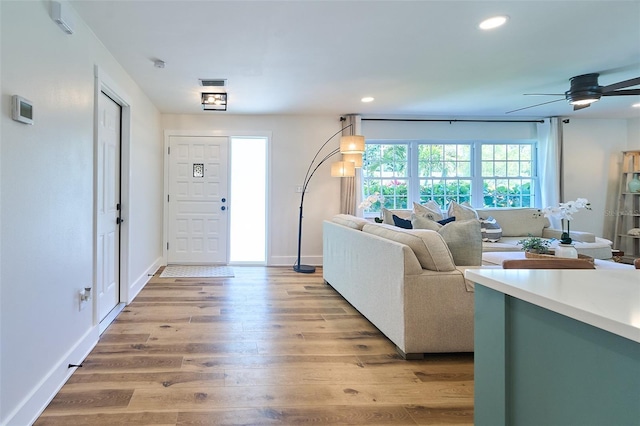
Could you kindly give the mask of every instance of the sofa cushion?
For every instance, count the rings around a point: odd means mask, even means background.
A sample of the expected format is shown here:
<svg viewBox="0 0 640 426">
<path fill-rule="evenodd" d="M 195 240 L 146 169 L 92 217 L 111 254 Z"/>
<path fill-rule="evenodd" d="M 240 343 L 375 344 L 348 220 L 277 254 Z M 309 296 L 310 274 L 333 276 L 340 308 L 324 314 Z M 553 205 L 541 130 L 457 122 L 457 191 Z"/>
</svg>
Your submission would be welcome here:
<svg viewBox="0 0 640 426">
<path fill-rule="evenodd" d="M 477 212 L 482 217 L 492 216 L 500 225 L 502 229 L 502 233 L 503 237 L 526 237 L 530 234 L 533 236 L 541 237 L 544 228 L 549 226 L 550 224 L 547 218 L 543 216 L 539 209 L 533 208 L 490 208 L 485 209 L 478 209 Z"/>
<path fill-rule="evenodd" d="M 368 223 L 371 223 L 367 220 L 356 216 L 345 214 L 338 214 L 333 217 L 332 220 L 335 223 L 354 229 L 358 230 L 362 230 L 363 226 Z"/>
<path fill-rule="evenodd" d="M 414 214 L 412 217 L 412 222 L 414 229 L 426 229 L 438 232 L 442 236 L 448 247 L 454 260 L 455 265 L 460 266 L 481 265 L 482 259 L 482 250 L 483 250 L 481 229 L 479 220 L 471 219 L 460 221 L 456 220 L 442 225 L 439 223 Z"/>
<path fill-rule="evenodd" d="M 420 216 L 436 221 L 444 219 L 444 214 L 441 210 L 439 205 L 435 201 L 431 200 L 423 205 L 413 202 L 413 213 Z"/>
<path fill-rule="evenodd" d="M 467 203 L 460 204 L 454 201 L 450 201 L 448 208 L 448 217 L 455 217 L 459 220 L 478 219 L 478 215 L 476 212 L 476 210 Z"/>
<path fill-rule="evenodd" d="M 502 228 L 495 219 L 491 215 L 485 219 L 484 218 L 480 218 L 482 241 L 487 242 L 498 242 L 502 236 Z"/>
<path fill-rule="evenodd" d="M 453 257 L 446 243 L 443 238 L 438 232 L 429 230 L 417 229 L 409 230 L 383 224 L 370 224 L 364 226 L 362 230 L 365 232 L 407 245 L 412 249 L 423 269 L 438 271 L 451 271 L 455 270 L 455 265 Z"/>
</svg>

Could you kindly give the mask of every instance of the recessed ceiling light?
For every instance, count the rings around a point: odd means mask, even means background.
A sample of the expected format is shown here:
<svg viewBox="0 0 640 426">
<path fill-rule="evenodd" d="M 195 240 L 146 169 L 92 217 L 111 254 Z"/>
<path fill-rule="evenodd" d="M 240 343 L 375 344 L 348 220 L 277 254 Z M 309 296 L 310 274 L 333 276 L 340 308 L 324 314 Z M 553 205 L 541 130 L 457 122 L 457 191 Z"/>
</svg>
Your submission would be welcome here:
<svg viewBox="0 0 640 426">
<path fill-rule="evenodd" d="M 632 107 L 636 108 L 640 108 L 640 103 L 634 103 L 636 104 L 632 104 Z"/>
<path fill-rule="evenodd" d="M 360 102 L 367 103 L 374 101 L 374 98 L 372 97 L 363 97 Z"/>
<path fill-rule="evenodd" d="M 496 28 L 501 26 L 505 24 L 509 18 L 509 17 L 505 15 L 500 15 L 502 16 L 495 16 L 487 19 L 483 21 L 479 24 L 479 28 L 483 30 L 487 30 Z"/>
</svg>

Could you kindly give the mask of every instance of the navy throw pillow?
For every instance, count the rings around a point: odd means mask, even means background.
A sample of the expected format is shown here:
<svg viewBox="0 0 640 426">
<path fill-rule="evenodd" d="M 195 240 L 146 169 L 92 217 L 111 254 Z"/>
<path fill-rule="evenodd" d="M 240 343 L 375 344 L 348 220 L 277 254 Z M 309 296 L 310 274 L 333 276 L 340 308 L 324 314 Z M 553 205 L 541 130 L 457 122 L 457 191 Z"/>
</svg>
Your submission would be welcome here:
<svg viewBox="0 0 640 426">
<path fill-rule="evenodd" d="M 401 228 L 408 229 L 413 229 L 411 221 L 406 219 L 403 219 L 395 215 L 392 216 L 394 223 L 394 225 Z"/>
<path fill-rule="evenodd" d="M 436 222 L 442 225 L 444 225 L 451 222 L 455 221 L 455 216 L 444 219 L 440 220 L 439 220 Z"/>
</svg>

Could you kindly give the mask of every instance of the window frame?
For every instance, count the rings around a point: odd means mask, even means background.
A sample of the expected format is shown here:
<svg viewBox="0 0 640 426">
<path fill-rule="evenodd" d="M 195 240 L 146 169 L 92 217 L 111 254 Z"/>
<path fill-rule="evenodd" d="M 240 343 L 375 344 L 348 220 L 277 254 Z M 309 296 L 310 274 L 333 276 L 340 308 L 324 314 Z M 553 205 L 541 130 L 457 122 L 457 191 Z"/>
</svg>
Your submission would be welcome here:
<svg viewBox="0 0 640 426">
<path fill-rule="evenodd" d="M 534 139 L 519 140 L 515 139 L 495 140 L 487 140 L 481 139 L 473 140 L 404 140 L 370 139 L 365 142 L 369 145 L 407 145 L 407 164 L 406 169 L 408 173 L 407 204 L 407 209 L 411 209 L 414 201 L 420 203 L 420 185 L 421 179 L 429 176 L 419 176 L 419 158 L 418 151 L 420 145 L 470 145 L 470 153 L 471 188 L 470 195 L 471 203 L 474 208 L 484 208 L 484 179 L 502 178 L 494 176 L 482 176 L 482 145 L 531 145 L 531 161 L 532 173 L 530 178 L 532 182 L 531 187 L 532 207 L 539 207 L 540 199 L 540 188 L 538 172 L 538 141 Z M 360 190 L 363 198 L 367 196 L 364 192 L 365 185 L 367 180 L 363 172 Z M 364 212 L 364 217 L 374 217 L 379 215 L 379 211 Z M 524 179 L 522 176 L 511 177 L 504 178 Z M 490 208 L 503 208 L 507 209 L 512 207 L 486 207 Z M 460 177 L 460 180 L 467 180 L 467 177 Z M 373 180 L 381 178 L 372 177 Z"/>
</svg>

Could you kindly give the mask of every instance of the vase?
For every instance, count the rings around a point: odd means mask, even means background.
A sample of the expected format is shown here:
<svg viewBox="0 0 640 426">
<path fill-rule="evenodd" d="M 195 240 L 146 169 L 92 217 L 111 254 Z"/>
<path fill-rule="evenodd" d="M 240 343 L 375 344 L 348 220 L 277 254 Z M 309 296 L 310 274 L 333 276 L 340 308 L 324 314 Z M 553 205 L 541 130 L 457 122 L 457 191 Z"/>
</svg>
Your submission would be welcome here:
<svg viewBox="0 0 640 426">
<path fill-rule="evenodd" d="M 640 180 L 636 174 L 634 178 L 629 181 L 628 186 L 629 192 L 633 193 L 638 192 L 640 192 Z"/>
<path fill-rule="evenodd" d="M 555 255 L 556 257 L 567 258 L 577 259 L 578 258 L 578 254 L 576 249 L 575 248 L 572 244 L 566 244 L 560 243 L 556 249 L 555 250 Z"/>
<path fill-rule="evenodd" d="M 560 238 L 560 242 L 563 244 L 567 244 L 568 245 L 572 243 L 572 240 L 570 236 L 570 222 L 571 221 L 567 220 L 567 229 L 565 233 L 564 228 Z"/>
</svg>

